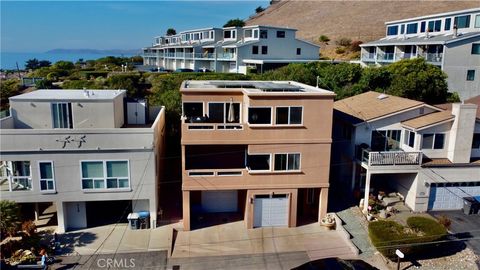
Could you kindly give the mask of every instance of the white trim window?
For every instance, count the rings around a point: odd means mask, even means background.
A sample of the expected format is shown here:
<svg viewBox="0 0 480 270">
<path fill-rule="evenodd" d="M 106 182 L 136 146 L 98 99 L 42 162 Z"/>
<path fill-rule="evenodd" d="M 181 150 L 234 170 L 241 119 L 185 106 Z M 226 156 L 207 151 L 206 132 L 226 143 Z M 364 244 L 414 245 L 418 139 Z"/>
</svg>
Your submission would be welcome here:
<svg viewBox="0 0 480 270">
<path fill-rule="evenodd" d="M 274 154 L 274 171 L 299 171 L 300 169 L 300 153 L 277 153 L 279 154 Z"/>
<path fill-rule="evenodd" d="M 230 109 L 230 102 L 208 102 L 208 118 L 209 122 L 214 123 L 240 123 L 241 105 L 237 102 L 233 102 L 233 115 L 229 115 Z"/>
<path fill-rule="evenodd" d="M 130 189 L 129 164 L 129 160 L 110 160 L 108 161 L 81 161 L 81 170 L 82 188 L 83 190 L 110 189 Z"/>
<path fill-rule="evenodd" d="M 271 125 L 272 123 L 272 107 L 249 107 L 248 110 L 248 123 L 251 125 Z"/>
<path fill-rule="evenodd" d="M 21 191 L 32 190 L 32 183 L 31 172 L 30 161 L 2 161 L 1 164 L 2 170 L 1 179 L 1 191 Z"/>
<path fill-rule="evenodd" d="M 299 106 L 290 106 L 286 107 L 276 107 L 276 124 L 279 125 L 301 125 L 303 122 L 303 107 Z"/>
<path fill-rule="evenodd" d="M 53 162 L 51 161 L 39 161 L 38 164 L 40 180 L 40 190 L 43 191 L 55 191 L 54 171 Z"/>
<path fill-rule="evenodd" d="M 440 149 L 444 149 L 445 141 L 445 134 L 443 133 L 427 133 L 422 135 L 422 149 L 433 149 L 437 150 Z"/>
<path fill-rule="evenodd" d="M 52 117 L 52 127 L 55 129 L 71 129 L 73 128 L 73 124 L 72 109 L 71 103 L 52 103 L 51 105 Z"/>
<path fill-rule="evenodd" d="M 414 132 L 409 130 L 405 130 L 404 135 L 404 144 L 409 146 L 413 148 L 415 143 L 415 134 Z"/>
</svg>

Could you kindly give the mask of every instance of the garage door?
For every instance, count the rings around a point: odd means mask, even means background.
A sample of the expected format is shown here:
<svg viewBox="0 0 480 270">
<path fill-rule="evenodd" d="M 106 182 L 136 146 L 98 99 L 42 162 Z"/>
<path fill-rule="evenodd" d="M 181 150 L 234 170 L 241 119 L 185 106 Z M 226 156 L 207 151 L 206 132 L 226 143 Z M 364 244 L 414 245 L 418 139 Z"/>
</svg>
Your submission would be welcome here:
<svg viewBox="0 0 480 270">
<path fill-rule="evenodd" d="M 431 183 L 430 189 L 430 193 L 428 206 L 428 210 L 448 210 L 461 209 L 463 206 L 463 197 L 480 196 L 480 182 L 462 182 L 458 183 Z"/>
<path fill-rule="evenodd" d="M 201 196 L 202 206 L 202 210 L 205 212 L 237 212 L 238 206 L 238 193 L 235 189 L 234 191 L 203 191 Z"/>
<path fill-rule="evenodd" d="M 268 195 L 256 195 L 254 202 L 254 227 L 273 227 L 288 226 L 288 206 L 289 204 L 288 195 L 274 195 L 271 197 Z"/>
</svg>

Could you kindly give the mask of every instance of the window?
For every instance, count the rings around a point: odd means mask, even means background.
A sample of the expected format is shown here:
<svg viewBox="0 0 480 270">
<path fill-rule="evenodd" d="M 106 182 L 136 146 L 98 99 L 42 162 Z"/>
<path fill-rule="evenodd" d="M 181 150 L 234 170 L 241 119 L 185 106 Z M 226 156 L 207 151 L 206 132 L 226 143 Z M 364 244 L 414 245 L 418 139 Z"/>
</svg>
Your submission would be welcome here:
<svg viewBox="0 0 480 270">
<path fill-rule="evenodd" d="M 232 31 L 224 31 L 224 39 L 227 39 L 234 38 L 232 34 Z"/>
<path fill-rule="evenodd" d="M 398 33 L 398 25 L 394 25 L 396 26 L 388 26 L 387 29 L 387 35 L 389 36 L 393 35 L 397 35 Z"/>
<path fill-rule="evenodd" d="M 1 163 L 2 171 L 2 175 L 8 178 L 9 183 L 5 183 L 9 191 L 17 191 L 32 190 L 32 183 L 30 165 L 30 161 L 2 161 Z M 4 184 L 2 184 L 2 192 L 4 187 L 3 186 Z"/>
<path fill-rule="evenodd" d="M 40 186 L 40 190 L 45 191 L 51 191 L 55 190 L 54 179 L 53 166 L 53 162 L 48 161 L 42 162 L 44 161 L 40 162 L 39 163 Z"/>
<path fill-rule="evenodd" d="M 475 149 L 479 149 L 480 147 L 480 133 L 474 133 L 472 143 L 472 148 Z"/>
<path fill-rule="evenodd" d="M 411 131 L 407 130 L 405 130 L 404 143 L 404 144 L 409 146 L 413 148 L 414 147 L 415 137 L 415 133 Z"/>
<path fill-rule="evenodd" d="M 451 18 L 447 18 L 446 17 L 445 22 L 444 30 L 447 31 L 451 29 Z"/>
<path fill-rule="evenodd" d="M 258 107 L 252 107 L 248 108 L 248 123 L 251 124 L 270 124 L 272 123 L 271 116 L 271 110 L 273 110 L 269 107 L 260 108 Z"/>
<path fill-rule="evenodd" d="M 269 154 L 253 154 L 247 156 L 247 168 L 252 171 L 270 171 L 270 159 L 271 155 Z"/>
<path fill-rule="evenodd" d="M 264 55 L 268 54 L 268 46 L 262 46 L 261 48 L 263 56 Z"/>
<path fill-rule="evenodd" d="M 422 22 L 421 23 L 420 32 L 423 33 L 426 31 L 426 22 L 424 21 Z"/>
<path fill-rule="evenodd" d="M 296 51 L 296 55 L 301 55 L 301 48 L 297 48 Z"/>
<path fill-rule="evenodd" d="M 475 79 L 475 70 L 467 70 L 467 76 L 466 80 L 469 81 L 474 81 Z"/>
<path fill-rule="evenodd" d="M 428 30 L 427 28 L 428 32 L 433 32 L 434 27 L 434 23 L 436 22 L 433 21 L 429 21 L 428 24 Z"/>
<path fill-rule="evenodd" d="M 400 34 L 404 34 L 405 30 L 405 24 L 402 24 L 401 27 Z"/>
<path fill-rule="evenodd" d="M 259 30 L 258 29 L 254 29 L 256 30 L 253 30 L 253 38 L 258 39 L 259 34 Z"/>
<path fill-rule="evenodd" d="M 400 145 L 400 137 L 401 131 L 399 130 L 374 130 L 371 134 L 371 149 L 374 151 L 385 151 L 396 150 L 400 148 L 399 143 Z"/>
<path fill-rule="evenodd" d="M 251 28 L 250 30 L 245 30 L 244 33 L 244 37 L 247 38 L 251 38 L 253 35 Z"/>
<path fill-rule="evenodd" d="M 230 111 L 230 103 L 209 103 L 208 106 L 209 109 L 208 114 L 208 118 L 209 122 L 214 123 L 239 123 L 240 121 L 240 103 L 233 103 L 233 109 L 234 110 Z"/>
<path fill-rule="evenodd" d="M 300 170 L 300 154 L 298 153 L 289 153 L 287 154 L 275 154 L 274 157 L 274 170 L 277 171 L 296 171 Z"/>
<path fill-rule="evenodd" d="M 411 24 L 407 24 L 407 30 L 406 34 L 413 34 L 417 33 L 418 23 L 413 23 Z"/>
<path fill-rule="evenodd" d="M 129 170 L 128 161 L 81 161 L 82 189 L 120 189 L 129 188 Z"/>
<path fill-rule="evenodd" d="M 258 46 L 252 46 L 252 54 L 256 54 L 254 55 L 258 54 L 259 50 Z"/>
<path fill-rule="evenodd" d="M 267 39 L 268 37 L 268 30 L 260 30 L 260 38 L 263 39 Z"/>
<path fill-rule="evenodd" d="M 437 133 L 433 133 L 429 134 L 423 134 L 422 137 L 422 149 L 442 149 L 444 148 L 445 134 Z"/>
<path fill-rule="evenodd" d="M 184 102 L 183 105 L 183 113 L 186 118 L 189 119 L 196 117 L 200 117 L 204 116 L 203 109 L 203 103 L 201 102 Z"/>
<path fill-rule="evenodd" d="M 476 43 L 472 44 L 472 47 L 471 54 L 475 54 L 480 55 L 480 43 L 474 44 Z"/>
<path fill-rule="evenodd" d="M 480 28 L 480 14 L 478 14 L 477 16 L 476 14 L 475 21 L 474 27 L 476 28 Z"/>
<path fill-rule="evenodd" d="M 73 128 L 72 111 L 71 103 L 52 103 L 51 106 L 52 110 L 53 128 L 58 128 L 69 129 Z"/>
<path fill-rule="evenodd" d="M 436 20 L 434 23 L 434 32 L 440 32 L 441 30 L 441 20 Z"/>
<path fill-rule="evenodd" d="M 276 107 L 276 124 L 283 125 L 297 125 L 302 124 L 302 112 L 303 108 L 301 107 Z"/>
<path fill-rule="evenodd" d="M 458 29 L 467 28 L 469 28 L 470 24 L 470 15 L 466 15 L 462 16 L 458 16 L 454 18 L 454 25 L 457 26 Z"/>
<path fill-rule="evenodd" d="M 285 31 L 277 31 L 276 34 L 277 38 L 285 38 Z"/>
</svg>

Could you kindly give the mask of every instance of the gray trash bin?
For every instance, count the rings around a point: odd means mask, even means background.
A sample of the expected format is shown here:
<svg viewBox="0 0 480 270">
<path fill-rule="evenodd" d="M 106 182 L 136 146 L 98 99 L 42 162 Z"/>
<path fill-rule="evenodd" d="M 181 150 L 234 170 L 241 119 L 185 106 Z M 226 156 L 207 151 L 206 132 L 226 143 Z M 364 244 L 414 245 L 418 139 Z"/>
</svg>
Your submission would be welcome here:
<svg viewBox="0 0 480 270">
<path fill-rule="evenodd" d="M 463 200 L 463 210 L 464 214 L 469 215 L 478 213 L 480 205 L 480 203 L 473 197 L 464 197 Z"/>
<path fill-rule="evenodd" d="M 136 213 L 130 213 L 127 217 L 130 229 L 134 230 L 138 230 L 140 228 L 139 215 Z"/>
</svg>

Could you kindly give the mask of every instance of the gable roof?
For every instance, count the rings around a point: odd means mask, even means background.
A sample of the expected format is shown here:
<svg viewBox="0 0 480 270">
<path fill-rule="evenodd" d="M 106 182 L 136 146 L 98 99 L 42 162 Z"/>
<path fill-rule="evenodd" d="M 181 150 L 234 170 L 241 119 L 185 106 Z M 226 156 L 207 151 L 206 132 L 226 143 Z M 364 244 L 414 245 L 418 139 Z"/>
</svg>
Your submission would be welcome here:
<svg viewBox="0 0 480 270">
<path fill-rule="evenodd" d="M 480 95 L 478 95 L 471 98 L 464 100 L 464 103 L 467 104 L 476 104 L 477 106 L 476 117 L 477 121 L 480 121 Z M 452 103 L 444 103 L 446 104 L 442 104 L 434 105 L 434 106 L 444 110 L 448 110 L 451 111 L 452 107 Z"/>
<path fill-rule="evenodd" d="M 443 111 L 439 112 L 435 112 L 418 117 L 407 120 L 405 121 L 401 121 L 402 125 L 418 130 L 429 126 L 437 124 L 454 119 L 454 115 L 451 114 L 451 111 Z"/>
<path fill-rule="evenodd" d="M 334 103 L 334 109 L 348 115 L 363 121 L 371 121 L 381 117 L 419 106 L 425 104 L 422 102 L 408 99 L 391 95 L 383 94 L 378 92 L 370 91 L 361 94 L 340 100 Z"/>
</svg>

